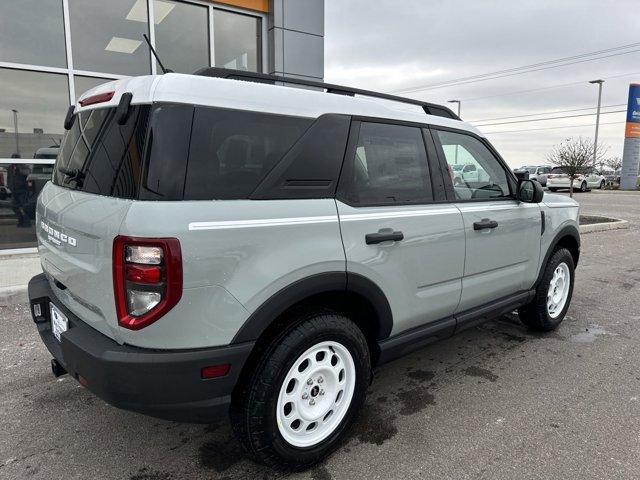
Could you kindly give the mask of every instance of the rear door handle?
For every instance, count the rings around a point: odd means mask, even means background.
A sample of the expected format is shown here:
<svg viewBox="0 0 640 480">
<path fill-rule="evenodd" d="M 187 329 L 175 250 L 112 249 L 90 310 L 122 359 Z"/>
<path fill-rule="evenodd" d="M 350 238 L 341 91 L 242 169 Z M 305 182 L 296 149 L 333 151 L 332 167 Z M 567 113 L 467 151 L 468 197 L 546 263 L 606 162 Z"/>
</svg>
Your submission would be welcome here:
<svg viewBox="0 0 640 480">
<path fill-rule="evenodd" d="M 387 241 L 401 241 L 405 238 L 401 231 L 394 231 L 391 229 L 383 229 L 376 233 L 372 233 L 366 234 L 365 239 L 367 245 L 376 244 L 381 243 Z"/>
<path fill-rule="evenodd" d="M 481 221 L 473 223 L 474 230 L 493 229 L 497 227 L 498 227 L 498 222 L 493 220 L 487 219 L 482 219 Z"/>
</svg>

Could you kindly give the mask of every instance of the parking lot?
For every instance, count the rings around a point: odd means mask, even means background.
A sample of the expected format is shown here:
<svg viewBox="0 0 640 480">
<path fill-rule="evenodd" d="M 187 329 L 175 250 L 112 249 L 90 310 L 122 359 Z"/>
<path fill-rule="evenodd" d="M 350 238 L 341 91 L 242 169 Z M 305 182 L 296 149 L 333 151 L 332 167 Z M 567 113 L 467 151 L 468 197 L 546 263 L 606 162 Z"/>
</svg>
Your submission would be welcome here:
<svg viewBox="0 0 640 480">
<path fill-rule="evenodd" d="M 324 464 L 310 471 L 289 476 L 314 479 L 463 478 L 511 479 L 516 478 L 640 478 L 640 311 L 637 306 L 640 292 L 640 194 L 595 192 L 576 195 L 582 213 L 613 216 L 630 220 L 630 229 L 585 234 L 572 305 L 560 330 L 546 335 L 533 334 L 521 326 L 516 315 L 507 316 L 424 349 L 377 370 L 366 405 L 350 439 Z M 158 420 L 110 407 L 69 378 L 54 379 L 49 368 L 49 354 L 41 343 L 24 304 L 0 307 L 0 426 L 0 477 L 8 479 L 26 478 L 169 479 L 209 479 L 282 478 L 288 475 L 261 467 L 244 458 L 227 425 L 189 425 Z"/>
</svg>

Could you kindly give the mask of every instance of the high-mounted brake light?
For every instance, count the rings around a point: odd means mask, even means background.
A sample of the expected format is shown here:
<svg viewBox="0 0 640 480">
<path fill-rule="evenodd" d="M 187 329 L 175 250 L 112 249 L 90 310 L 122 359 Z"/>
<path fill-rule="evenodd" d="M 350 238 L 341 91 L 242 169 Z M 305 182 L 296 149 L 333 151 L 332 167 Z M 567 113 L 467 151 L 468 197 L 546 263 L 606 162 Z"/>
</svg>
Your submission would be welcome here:
<svg viewBox="0 0 640 480">
<path fill-rule="evenodd" d="M 127 329 L 136 330 L 142 329 L 159 319 L 178 303 L 182 295 L 182 261 L 180 243 L 176 238 L 144 238 L 119 236 L 114 239 L 113 252 L 113 274 L 117 316 L 119 325 Z"/>
<path fill-rule="evenodd" d="M 99 103 L 109 102 L 113 97 L 115 93 L 114 91 L 109 91 L 111 92 L 107 92 L 94 95 L 88 97 L 83 99 L 79 102 L 82 107 Z"/>
</svg>

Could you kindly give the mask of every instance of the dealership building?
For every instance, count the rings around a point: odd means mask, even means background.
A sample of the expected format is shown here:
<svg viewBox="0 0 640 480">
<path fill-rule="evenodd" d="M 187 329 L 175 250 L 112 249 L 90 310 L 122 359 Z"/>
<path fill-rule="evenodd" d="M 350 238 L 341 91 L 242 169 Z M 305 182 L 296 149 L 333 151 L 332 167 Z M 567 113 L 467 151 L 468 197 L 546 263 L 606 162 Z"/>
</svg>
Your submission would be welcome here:
<svg viewBox="0 0 640 480">
<path fill-rule="evenodd" d="M 324 0 L 0 0 L 0 158 L 0 186 L 6 192 L 9 167 L 19 165 L 44 174 L 50 166 L 52 153 L 62 138 L 64 114 L 83 92 L 106 81 L 125 77 L 159 73 L 160 69 L 142 35 L 146 33 L 165 67 L 179 73 L 192 73 L 203 67 L 212 66 L 275 74 L 311 80 L 322 80 L 324 73 Z M 0 192 L 0 249 L 21 249 L 35 246 L 34 226 L 17 228 L 10 198 Z"/>
</svg>

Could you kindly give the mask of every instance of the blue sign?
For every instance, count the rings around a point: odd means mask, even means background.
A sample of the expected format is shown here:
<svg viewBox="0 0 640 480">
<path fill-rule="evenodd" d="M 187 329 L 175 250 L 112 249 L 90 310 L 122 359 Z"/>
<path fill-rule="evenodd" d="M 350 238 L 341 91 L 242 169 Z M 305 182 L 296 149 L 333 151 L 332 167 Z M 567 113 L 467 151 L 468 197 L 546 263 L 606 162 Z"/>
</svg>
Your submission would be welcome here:
<svg viewBox="0 0 640 480">
<path fill-rule="evenodd" d="M 640 84 L 631 84 L 629 88 L 629 92 L 627 114 L 627 122 L 640 123 Z"/>
</svg>

